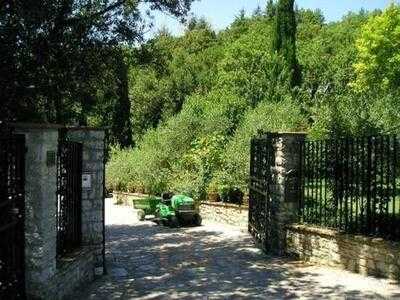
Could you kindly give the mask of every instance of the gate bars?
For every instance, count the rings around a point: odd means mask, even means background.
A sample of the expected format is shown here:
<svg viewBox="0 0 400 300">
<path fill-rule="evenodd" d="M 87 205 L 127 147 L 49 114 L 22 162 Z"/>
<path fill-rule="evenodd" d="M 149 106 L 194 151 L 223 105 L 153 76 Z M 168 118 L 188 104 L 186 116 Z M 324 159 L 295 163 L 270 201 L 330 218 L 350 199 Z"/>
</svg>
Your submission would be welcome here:
<svg viewBox="0 0 400 300">
<path fill-rule="evenodd" d="M 271 169 L 273 157 L 273 152 L 271 140 L 273 134 L 267 134 L 259 133 L 259 137 L 252 139 L 251 144 L 250 176 L 249 191 L 249 231 L 265 251 L 269 251 L 270 247 L 269 243 L 271 236 L 271 227 L 272 211 L 270 194 L 270 190 L 269 186 L 271 182 Z"/>
<path fill-rule="evenodd" d="M 306 141 L 302 146 L 303 157 L 302 166 L 302 195 L 299 214 L 302 222 L 320 226 L 334 228 L 347 232 L 382 237 L 394 240 L 400 240 L 400 195 L 399 191 L 400 183 L 400 159 L 399 155 L 400 141 L 397 136 L 382 135 L 359 138 L 348 138 L 320 141 Z"/>
<path fill-rule="evenodd" d="M 25 237 L 24 233 L 25 211 L 25 193 L 24 189 L 25 183 L 25 139 L 23 135 L 15 135 L 10 132 L 0 131 L 0 299 L 25 299 Z"/>
<path fill-rule="evenodd" d="M 59 141 L 58 161 L 57 165 L 58 169 L 57 187 L 58 191 L 57 204 L 57 256 L 63 256 L 75 250 L 81 246 L 82 236 L 82 231 L 81 227 L 82 221 L 81 217 L 82 207 L 82 144 L 68 141 Z"/>
<path fill-rule="evenodd" d="M 400 137 L 392 135 L 380 135 L 376 136 L 353 138 L 346 138 L 318 141 L 300 141 L 301 154 L 301 179 L 300 183 L 301 193 L 298 213 L 300 222 L 339 230 L 343 232 L 380 237 L 391 240 L 400 240 Z M 261 134 L 252 140 L 251 145 L 250 177 L 249 188 L 249 231 L 265 250 L 269 252 L 269 242 L 271 238 L 271 222 L 274 218 L 274 207 L 271 200 L 271 169 L 273 165 L 274 155 L 272 141 L 274 134 Z"/>
</svg>

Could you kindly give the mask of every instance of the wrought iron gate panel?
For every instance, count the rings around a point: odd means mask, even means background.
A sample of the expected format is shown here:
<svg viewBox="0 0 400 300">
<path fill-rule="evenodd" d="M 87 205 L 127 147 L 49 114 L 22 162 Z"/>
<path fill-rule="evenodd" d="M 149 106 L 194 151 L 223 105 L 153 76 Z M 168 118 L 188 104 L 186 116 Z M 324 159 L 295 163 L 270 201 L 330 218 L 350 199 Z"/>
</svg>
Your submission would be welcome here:
<svg viewBox="0 0 400 300">
<path fill-rule="evenodd" d="M 268 251 L 269 247 L 268 242 L 270 239 L 271 205 L 270 193 L 271 171 L 271 164 L 273 157 L 271 139 L 272 135 L 261 135 L 260 137 L 252 139 L 251 144 L 250 178 L 249 191 L 249 231 L 253 236 L 256 242 L 259 243 L 264 250 Z"/>
<path fill-rule="evenodd" d="M 10 133 L 0 135 L 0 299 L 14 300 L 15 299 L 25 299 L 25 237 L 24 232 L 25 210 L 25 193 L 24 189 L 25 181 L 25 139 L 23 135 L 14 135 Z"/>
<path fill-rule="evenodd" d="M 304 223 L 339 230 L 347 233 L 378 237 L 396 241 L 400 241 L 400 207 L 399 203 L 400 195 L 400 150 L 400 137 L 395 135 L 374 135 L 376 136 L 338 138 L 334 139 L 302 142 L 302 179 L 301 183 L 302 197 L 299 206 L 300 221 Z"/>
<path fill-rule="evenodd" d="M 57 255 L 62 256 L 80 247 L 82 238 L 81 226 L 82 184 L 82 144 L 73 142 L 63 141 L 59 143 L 58 159 L 57 161 L 58 171 L 57 186 L 58 190 L 57 205 Z"/>
</svg>

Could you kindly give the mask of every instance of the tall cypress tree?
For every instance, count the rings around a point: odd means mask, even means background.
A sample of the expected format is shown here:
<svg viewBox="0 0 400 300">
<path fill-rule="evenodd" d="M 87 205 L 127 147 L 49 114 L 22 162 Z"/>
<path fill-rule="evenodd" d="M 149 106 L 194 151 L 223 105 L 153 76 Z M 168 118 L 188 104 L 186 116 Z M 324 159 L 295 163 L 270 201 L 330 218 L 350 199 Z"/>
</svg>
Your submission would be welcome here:
<svg viewBox="0 0 400 300">
<path fill-rule="evenodd" d="M 290 83 L 292 87 L 299 86 L 301 82 L 301 73 L 296 54 L 296 33 L 297 29 L 296 18 L 294 8 L 294 0 L 280 0 L 277 4 L 275 22 L 275 29 L 273 43 L 273 51 L 282 56 L 288 69 L 291 73 Z"/>
<path fill-rule="evenodd" d="M 119 144 L 123 148 L 129 147 L 133 146 L 132 133 L 132 126 L 130 118 L 131 105 L 129 97 L 128 89 L 128 67 L 125 58 L 123 49 L 119 49 L 115 51 L 116 70 L 118 81 L 118 88 L 117 92 L 118 96 L 118 99 L 115 104 L 113 114 L 112 134 L 115 140 L 111 142 Z"/>
<path fill-rule="evenodd" d="M 268 2 L 266 8 L 266 15 L 269 20 L 273 20 L 276 14 L 276 3 L 275 5 L 274 0 L 268 0 Z"/>
</svg>

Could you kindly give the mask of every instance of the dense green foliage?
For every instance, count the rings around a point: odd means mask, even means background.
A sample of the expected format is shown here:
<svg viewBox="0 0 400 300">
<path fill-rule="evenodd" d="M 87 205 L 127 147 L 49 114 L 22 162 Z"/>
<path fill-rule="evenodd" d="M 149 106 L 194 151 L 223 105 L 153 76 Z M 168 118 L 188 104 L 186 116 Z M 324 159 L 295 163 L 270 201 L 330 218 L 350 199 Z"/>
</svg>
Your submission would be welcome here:
<svg viewBox="0 0 400 300">
<path fill-rule="evenodd" d="M 277 3 L 269 1 L 264 14 L 258 10 L 250 18 L 241 13 L 229 28 L 216 34 L 203 20 L 193 20 L 182 37 L 172 37 L 165 30 L 138 50 L 140 65 L 132 65 L 130 69 L 130 83 L 131 115 L 134 126 L 133 136 L 138 145 L 132 150 L 115 150 L 107 169 L 108 188 L 157 193 L 167 190 L 187 193 L 196 197 L 205 197 L 207 193 L 217 193 L 223 198 L 231 192 L 238 190 L 246 192 L 249 166 L 249 141 L 259 131 L 309 131 L 311 138 L 318 139 L 333 136 L 373 134 L 398 131 L 400 109 L 398 61 L 399 51 L 393 40 L 398 33 L 399 7 L 394 5 L 384 11 L 350 13 L 339 22 L 326 23 L 320 11 L 295 10 L 296 25 L 290 15 L 291 1 L 281 1 L 289 6 L 288 20 L 280 25 L 275 16 L 285 14 L 285 9 L 277 10 Z M 293 80 L 294 70 L 301 65 L 302 81 Z M 280 31 L 288 35 L 280 35 L 277 48 L 277 35 Z M 297 26 L 296 41 L 292 38 Z M 388 84 L 382 85 L 380 79 Z"/>
<path fill-rule="evenodd" d="M 400 85 L 400 7 L 392 3 L 382 14 L 371 19 L 363 26 L 361 34 L 357 40 L 356 44 L 357 52 L 357 58 L 355 66 L 356 72 L 356 79 L 353 86 L 362 92 L 372 89 L 385 90 L 390 90 L 397 89 Z"/>
<path fill-rule="evenodd" d="M 0 5 L 0 120 L 34 121 L 66 124 L 99 125 L 112 125 L 113 140 L 124 146 L 132 145 L 132 135 L 130 122 L 127 72 L 130 49 L 122 49 L 126 47 L 133 47 L 138 41 L 142 41 L 144 32 L 149 26 L 149 19 L 142 13 L 145 6 L 149 14 L 153 10 L 165 11 L 171 15 L 181 18 L 186 15 L 193 0 L 104 0 L 100 1 L 86 0 L 51 0 L 49 1 L 2 1 Z"/>
</svg>

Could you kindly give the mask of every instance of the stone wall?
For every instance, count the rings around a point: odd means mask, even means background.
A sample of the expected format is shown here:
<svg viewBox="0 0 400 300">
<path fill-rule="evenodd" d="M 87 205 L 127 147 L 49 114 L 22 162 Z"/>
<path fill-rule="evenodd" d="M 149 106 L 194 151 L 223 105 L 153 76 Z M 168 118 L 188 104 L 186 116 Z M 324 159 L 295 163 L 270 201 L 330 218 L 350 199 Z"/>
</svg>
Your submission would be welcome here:
<svg viewBox="0 0 400 300">
<path fill-rule="evenodd" d="M 231 225 L 240 227 L 247 230 L 248 226 L 248 206 L 241 206 L 233 204 L 224 203 L 216 202 L 202 202 L 200 206 L 200 214 L 205 221 L 209 221 Z M 113 191 L 113 203 L 133 208 L 133 200 L 147 197 L 148 195 L 133 193 L 117 192 Z"/>
<path fill-rule="evenodd" d="M 261 134 L 270 148 L 272 159 L 267 167 L 271 174 L 271 180 L 269 186 L 269 200 L 270 208 L 265 241 L 261 245 L 266 252 L 281 255 L 291 255 L 312 263 L 316 264 L 342 268 L 353 272 L 380 277 L 385 277 L 400 280 L 400 244 L 381 239 L 374 239 L 369 237 L 344 234 L 334 230 L 303 225 L 292 225 L 299 222 L 298 213 L 299 200 L 301 196 L 301 144 L 306 134 L 280 133 Z"/>
<path fill-rule="evenodd" d="M 48 162 L 47 157 L 52 153 L 57 153 L 58 137 L 58 128 L 52 128 L 43 129 L 39 128 L 28 128 L 26 129 L 18 129 L 17 132 L 25 135 L 27 152 L 26 154 L 25 203 L 25 237 L 26 283 L 28 294 L 40 298 L 46 295 L 40 291 L 45 291 L 49 283 L 56 272 L 56 221 L 55 217 L 56 213 L 57 171 L 56 161 Z"/>
<path fill-rule="evenodd" d="M 400 280 L 400 244 L 380 239 L 339 233 L 339 231 L 302 225 L 292 225 L 287 227 L 287 253 L 295 256 L 303 260 L 316 264 L 340 268 L 365 275 L 369 275 Z"/>
<path fill-rule="evenodd" d="M 113 202 L 118 205 L 128 206 L 132 208 L 133 208 L 133 200 L 136 199 L 145 198 L 149 196 L 144 194 L 132 193 L 120 192 L 114 191 L 113 194 Z"/>
<path fill-rule="evenodd" d="M 83 144 L 83 160 L 82 162 L 83 174 L 90 178 L 91 187 L 83 187 L 82 194 L 82 242 L 84 246 L 88 246 L 94 251 L 97 271 L 99 273 L 103 273 L 103 250 L 104 208 L 104 190 L 103 186 L 104 166 L 104 142 L 105 134 L 103 130 L 70 129 L 67 135 L 67 139 L 75 142 L 79 142 Z"/>
<path fill-rule="evenodd" d="M 72 256 L 63 258 L 58 260 L 56 272 L 45 290 L 46 294 L 41 299 L 63 299 L 67 296 L 75 292 L 77 288 L 81 287 L 94 280 L 95 275 L 94 270 L 96 263 L 94 254 L 90 247 L 83 247 Z"/>
<path fill-rule="evenodd" d="M 202 216 L 203 220 L 226 224 L 239 227 L 247 231 L 248 227 L 248 206 L 241 206 L 233 204 L 215 202 L 202 202 L 200 206 L 200 215 Z"/>
<path fill-rule="evenodd" d="M 301 143 L 305 138 L 305 134 L 301 133 L 274 133 L 269 135 L 271 139 L 273 155 L 271 170 L 271 182 L 269 186 L 271 201 L 270 221 L 266 243 L 267 251 L 277 255 L 284 255 L 286 247 L 286 225 L 297 222 L 298 218 L 298 208 L 301 189 L 301 159 L 300 155 L 301 151 Z"/>
<path fill-rule="evenodd" d="M 67 134 L 67 139 L 83 143 L 83 173 L 91 174 L 91 188 L 82 190 L 82 230 L 83 244 L 80 249 L 66 257 L 57 259 L 56 249 L 57 237 L 56 218 L 57 196 L 57 165 L 56 156 L 58 148 L 59 132 L 62 126 L 55 126 L 24 124 L 14 124 L 15 132 L 25 135 L 27 152 L 26 161 L 25 203 L 26 207 L 25 228 L 25 242 L 26 286 L 28 299 L 62 299 L 78 287 L 87 282 L 93 280 L 95 273 L 102 274 L 103 260 L 103 232 L 104 218 L 103 211 L 104 131 L 89 129 L 71 129 Z"/>
</svg>

